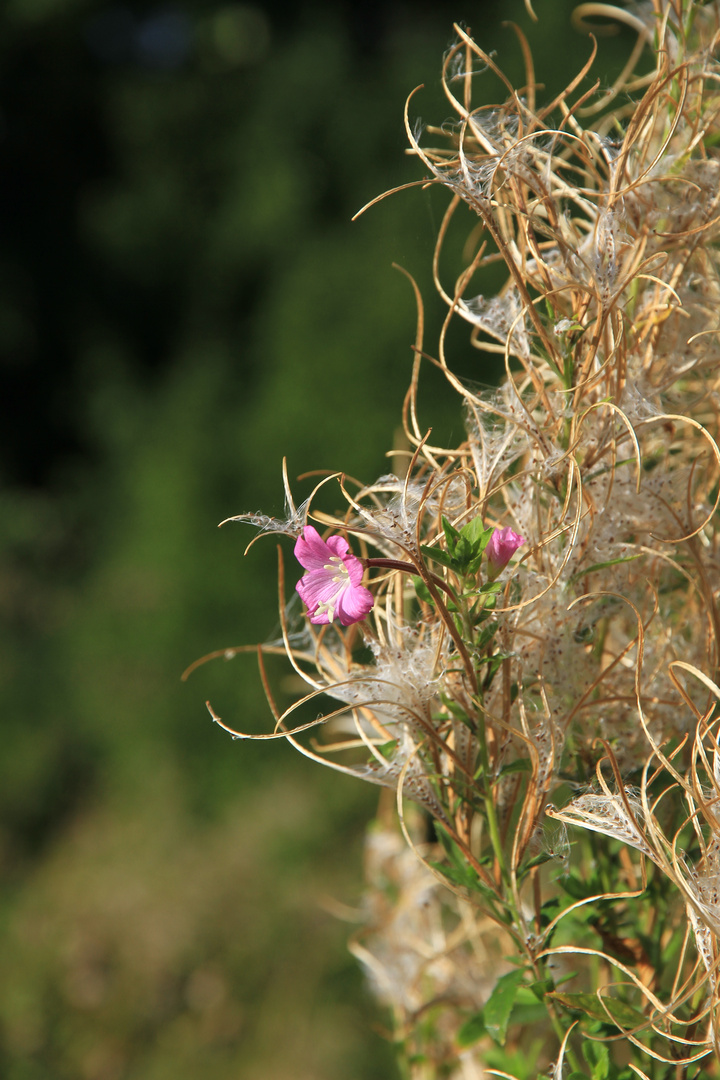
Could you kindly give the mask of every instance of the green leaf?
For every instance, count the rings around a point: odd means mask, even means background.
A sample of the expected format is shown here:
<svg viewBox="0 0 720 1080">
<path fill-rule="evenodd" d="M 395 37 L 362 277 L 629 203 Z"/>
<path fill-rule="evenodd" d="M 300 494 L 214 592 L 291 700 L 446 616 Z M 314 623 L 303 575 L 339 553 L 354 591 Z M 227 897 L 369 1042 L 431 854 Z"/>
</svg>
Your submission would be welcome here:
<svg viewBox="0 0 720 1080">
<path fill-rule="evenodd" d="M 443 549 L 436 547 L 432 547 L 425 545 L 421 545 L 421 552 L 425 557 L 440 563 L 450 569 L 457 570 L 457 566 L 454 558 Z"/>
<path fill-rule="evenodd" d="M 460 574 L 465 577 L 474 576 L 479 570 L 485 548 L 494 530 L 485 530 L 482 521 L 479 517 L 464 525 L 459 532 L 446 518 L 441 519 L 446 543 L 446 552 L 452 561 L 453 567 Z"/>
<path fill-rule="evenodd" d="M 622 1030 L 640 1027 L 647 1025 L 647 1018 L 638 1010 L 619 999 L 606 996 L 602 998 L 602 1004 L 595 994 L 587 993 L 568 994 L 555 992 L 549 995 L 567 1008 L 582 1012 L 591 1017 L 606 1023 L 612 1023 Z"/>
<path fill-rule="evenodd" d="M 448 857 L 455 868 L 459 871 L 464 874 L 469 871 L 476 879 L 475 871 L 469 865 L 465 856 L 443 827 L 437 822 L 436 831 L 439 839 Z"/>
<path fill-rule="evenodd" d="M 498 775 L 498 779 L 509 774 L 519 772 L 532 772 L 532 767 L 531 763 L 528 759 L 520 758 L 507 764 L 501 768 Z"/>
<path fill-rule="evenodd" d="M 518 872 L 521 879 L 523 879 L 530 870 L 537 866 L 543 865 L 555 857 L 548 852 L 543 852 L 523 863 Z"/>
<path fill-rule="evenodd" d="M 503 1046 L 505 1041 L 508 1023 L 519 987 L 525 975 L 524 970 L 515 970 L 501 976 L 485 1006 L 483 1012 L 485 1026 L 488 1032 L 497 1044 Z"/>
<path fill-rule="evenodd" d="M 518 989 L 511 1019 L 516 1023 L 517 1016 L 521 1011 L 526 1013 L 530 1010 L 535 1012 L 536 1015 L 544 1015 L 547 1019 L 547 1011 L 544 1005 L 540 1003 L 530 987 L 523 984 Z"/>
<path fill-rule="evenodd" d="M 434 604 L 434 600 L 425 582 L 419 576 L 413 576 L 412 579 L 417 597 L 422 601 L 428 604 Z"/>
<path fill-rule="evenodd" d="M 556 915 L 559 911 L 561 906 L 561 901 L 559 897 L 555 896 L 542 903 L 541 908 L 541 925 L 547 925 Z"/>
<path fill-rule="evenodd" d="M 478 515 L 461 528 L 460 533 L 473 546 L 474 554 L 477 554 L 485 549 L 494 530 L 493 527 L 485 528 L 481 516 Z"/>
<path fill-rule="evenodd" d="M 456 702 L 446 694 L 441 694 L 441 700 L 450 713 L 455 717 L 466 723 L 469 723 L 469 719 L 464 709 Z"/>
<path fill-rule="evenodd" d="M 487 1034 L 482 1011 L 472 1016 L 461 1025 L 456 1037 L 457 1043 L 460 1048 L 466 1048 L 474 1044 Z"/>
<path fill-rule="evenodd" d="M 487 594 L 494 595 L 502 591 L 504 587 L 503 583 L 487 581 L 479 589 L 480 594 Z"/>
<path fill-rule="evenodd" d="M 477 645 L 478 649 L 484 648 L 492 639 L 496 633 L 499 627 L 499 623 L 497 620 L 488 621 L 479 633 L 477 639 Z"/>
<path fill-rule="evenodd" d="M 458 541 L 455 551 L 455 556 L 458 563 L 466 569 L 473 557 L 473 550 L 471 545 L 467 539 L 461 535 Z"/>
<path fill-rule="evenodd" d="M 459 867 L 441 862 L 429 860 L 429 865 L 435 869 L 452 883 L 468 889 L 476 889 L 478 882 L 478 876 L 471 866 Z"/>
<path fill-rule="evenodd" d="M 555 986 L 554 981 L 548 978 L 548 979 L 539 980 L 531 984 L 529 988 L 538 1001 L 542 1002 L 545 998 L 546 994 L 554 990 Z"/>
<path fill-rule="evenodd" d="M 576 573 L 569 580 L 569 584 L 591 573 L 616 565 L 636 560 L 642 556 L 642 553 L 619 558 L 591 565 L 591 566 Z"/>
<path fill-rule="evenodd" d="M 501 653 L 495 653 L 490 657 L 486 657 L 481 659 L 478 666 L 487 665 L 481 688 L 485 691 L 489 690 L 493 680 L 503 661 L 508 658 L 511 654 Z"/>
<path fill-rule="evenodd" d="M 482 657 L 478 662 L 478 666 L 485 664 L 490 665 L 494 673 L 503 661 L 510 658 L 513 654 L 511 653 L 496 652 L 489 656 Z"/>
<path fill-rule="evenodd" d="M 592 1071 L 592 1080 L 608 1080 L 610 1072 L 610 1060 L 608 1048 L 606 1044 L 600 1041 L 584 1040 L 582 1044 L 583 1055 Z"/>
<path fill-rule="evenodd" d="M 591 896 L 599 894 L 603 892 L 601 885 L 598 879 L 594 877 L 586 881 L 584 881 L 572 873 L 560 878 L 559 883 L 565 892 L 574 899 L 578 900 L 585 899 Z"/>
<path fill-rule="evenodd" d="M 492 596 L 487 596 L 483 598 L 483 603 L 481 608 L 474 616 L 475 625 L 477 625 L 493 616 L 494 611 L 496 604 L 496 597 Z M 474 610 L 476 605 L 472 605 Z"/>
<path fill-rule="evenodd" d="M 444 516 L 442 519 L 442 525 L 446 540 L 448 552 L 454 555 L 459 539 L 460 541 L 460 534 Z"/>
<path fill-rule="evenodd" d="M 429 860 L 429 865 L 454 884 L 480 894 L 494 910 L 498 900 L 497 896 L 477 875 L 472 867 L 461 868 L 438 861 Z M 513 919 L 501 909 L 494 913 L 509 925 Z"/>
<path fill-rule="evenodd" d="M 476 575 L 480 568 L 485 550 L 494 531 L 492 527 L 486 529 L 479 515 L 461 528 L 461 535 L 463 539 L 469 545 L 470 556 L 467 563 L 466 572 L 470 575 Z"/>
</svg>

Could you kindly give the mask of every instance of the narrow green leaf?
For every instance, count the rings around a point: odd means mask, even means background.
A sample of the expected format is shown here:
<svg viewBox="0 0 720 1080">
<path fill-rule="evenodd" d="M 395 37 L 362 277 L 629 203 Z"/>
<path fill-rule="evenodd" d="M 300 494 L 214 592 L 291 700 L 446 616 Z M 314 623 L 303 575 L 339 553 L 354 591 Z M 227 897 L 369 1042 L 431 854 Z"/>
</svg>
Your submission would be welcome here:
<svg viewBox="0 0 720 1080">
<path fill-rule="evenodd" d="M 441 700 L 450 713 L 457 718 L 467 723 L 468 721 L 468 716 L 464 709 L 456 702 L 446 694 L 441 694 Z"/>
<path fill-rule="evenodd" d="M 498 1045 L 504 1045 L 510 1016 L 517 994 L 518 989 L 525 975 L 524 970 L 514 970 L 500 977 L 494 989 L 483 1010 L 484 1021 L 487 1031 Z"/>
<path fill-rule="evenodd" d="M 514 654 L 510 653 L 497 652 L 489 656 L 482 657 L 478 662 L 478 666 L 489 663 L 494 673 L 502 662 L 512 656 Z"/>
<path fill-rule="evenodd" d="M 559 879 L 559 884 L 568 895 L 576 900 L 585 899 L 591 896 L 600 894 L 603 890 L 598 879 L 594 878 L 584 881 L 574 874 L 569 874 Z"/>
<path fill-rule="evenodd" d="M 583 1040 L 582 1046 L 583 1056 L 592 1070 L 592 1080 L 608 1080 L 610 1072 L 610 1058 L 608 1048 L 606 1044 L 598 1041 L 587 1040 Z"/>
<path fill-rule="evenodd" d="M 555 989 L 555 985 L 552 979 L 543 979 L 532 983 L 529 988 L 538 1001 L 542 1002 L 547 994 Z"/>
<path fill-rule="evenodd" d="M 444 516 L 442 519 L 442 525 L 446 540 L 448 551 L 453 555 L 461 535 Z"/>
<path fill-rule="evenodd" d="M 531 858 L 527 863 L 523 863 L 518 872 L 520 880 L 522 880 L 530 870 L 537 866 L 543 865 L 554 857 L 549 853 L 545 852 Z"/>
<path fill-rule="evenodd" d="M 481 516 L 478 515 L 461 527 L 460 534 L 467 539 L 474 549 L 474 553 L 477 554 L 485 548 L 494 530 L 492 527 L 486 529 L 483 523 Z M 476 547 L 476 545 L 481 545 L 481 547 Z"/>
<path fill-rule="evenodd" d="M 436 823 L 436 832 L 445 851 L 455 866 L 462 870 L 468 866 L 465 856 L 440 823 Z"/>
<path fill-rule="evenodd" d="M 479 894 L 495 909 L 498 899 L 497 895 L 479 878 L 474 870 L 470 867 L 463 869 L 438 861 L 429 860 L 429 865 L 454 884 Z M 496 911 L 496 915 L 509 924 L 512 918 L 500 909 Z"/>
<path fill-rule="evenodd" d="M 486 670 L 482 685 L 484 691 L 489 690 L 493 680 L 503 661 L 508 658 L 508 654 L 497 653 L 492 656 L 483 658 L 479 662 L 478 666 L 486 665 Z"/>
<path fill-rule="evenodd" d="M 431 593 L 422 579 L 416 575 L 412 579 L 416 594 L 420 600 L 431 605 L 435 603 Z"/>
<path fill-rule="evenodd" d="M 535 1011 L 538 1016 L 544 1014 L 547 1018 L 547 1011 L 545 1006 L 540 1004 L 536 996 L 529 986 L 521 985 L 518 989 L 512 1016 L 513 1022 L 515 1022 L 517 1012 L 522 1009 L 527 1013 L 529 1011 Z"/>
<path fill-rule="evenodd" d="M 480 593 L 493 595 L 499 593 L 504 587 L 503 583 L 495 582 L 491 582 L 487 581 L 481 586 L 479 590 Z"/>
<path fill-rule="evenodd" d="M 501 768 L 498 775 L 498 779 L 509 774 L 519 772 L 532 772 L 532 767 L 531 763 L 528 759 L 520 758 L 509 763 Z"/>
<path fill-rule="evenodd" d="M 496 620 L 492 620 L 485 625 L 479 633 L 477 639 L 477 647 L 480 649 L 484 648 L 494 636 L 499 627 L 499 622 Z"/>
<path fill-rule="evenodd" d="M 425 557 L 440 563 L 450 569 L 457 570 L 455 559 L 443 549 L 436 547 L 432 547 L 425 545 L 421 545 L 421 552 Z"/>
<path fill-rule="evenodd" d="M 478 1012 L 463 1023 L 457 1033 L 456 1040 L 459 1047 L 464 1049 L 474 1044 L 487 1034 L 482 1012 Z"/>
<path fill-rule="evenodd" d="M 470 867 L 461 867 L 431 860 L 429 864 L 452 883 L 468 889 L 475 889 L 478 883 L 478 878 L 476 872 Z"/>
<path fill-rule="evenodd" d="M 483 598 L 483 603 L 482 607 L 475 617 L 474 621 L 476 625 L 492 617 L 496 603 L 496 597 L 492 596 L 487 596 Z"/>
<path fill-rule="evenodd" d="M 541 921 L 543 925 L 547 925 L 548 922 L 552 920 L 559 911 L 561 906 L 561 902 L 560 898 L 556 896 L 542 903 L 541 908 Z"/>
<path fill-rule="evenodd" d="M 608 1023 L 612 1023 L 621 1029 L 634 1029 L 647 1024 L 647 1018 L 635 1008 L 616 998 L 605 996 L 601 1004 L 596 994 L 586 993 L 567 994 L 554 992 L 550 996 L 569 1009 L 580 1011 L 593 1018 Z"/>
<path fill-rule="evenodd" d="M 604 562 L 594 564 L 589 567 L 578 572 L 569 579 L 569 584 L 589 574 L 609 567 L 636 560 L 642 556 L 641 553 L 625 557 L 622 557 Z"/>
</svg>

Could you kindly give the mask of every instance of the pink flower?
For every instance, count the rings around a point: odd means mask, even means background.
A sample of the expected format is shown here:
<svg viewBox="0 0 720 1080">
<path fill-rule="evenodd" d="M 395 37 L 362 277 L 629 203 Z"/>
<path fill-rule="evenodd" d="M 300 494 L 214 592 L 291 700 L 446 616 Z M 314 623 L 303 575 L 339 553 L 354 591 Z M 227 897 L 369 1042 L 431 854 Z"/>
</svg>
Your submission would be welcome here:
<svg viewBox="0 0 720 1080">
<path fill-rule="evenodd" d="M 315 624 L 332 623 L 336 617 L 344 627 L 363 619 L 373 607 L 374 599 L 370 591 L 362 585 L 363 564 L 350 550 L 347 541 L 338 535 L 330 536 L 325 542 L 313 526 L 306 525 L 294 548 L 295 556 L 306 571 L 296 586 L 297 592 L 308 609 L 310 621 Z"/>
<path fill-rule="evenodd" d="M 524 543 L 524 539 L 510 528 L 506 527 L 494 531 L 486 547 L 486 552 L 488 563 L 488 576 L 491 581 L 495 579 L 508 563 L 518 548 Z"/>
</svg>

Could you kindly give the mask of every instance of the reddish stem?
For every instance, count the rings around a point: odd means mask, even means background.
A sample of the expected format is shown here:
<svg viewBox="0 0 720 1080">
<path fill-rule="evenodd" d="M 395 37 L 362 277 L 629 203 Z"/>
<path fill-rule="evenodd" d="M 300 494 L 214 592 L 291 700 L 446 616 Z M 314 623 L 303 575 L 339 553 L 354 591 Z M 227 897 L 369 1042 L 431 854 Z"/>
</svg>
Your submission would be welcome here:
<svg viewBox="0 0 720 1080">
<path fill-rule="evenodd" d="M 416 566 L 409 562 L 384 558 L 362 558 L 361 561 L 366 568 L 375 567 L 394 569 L 409 573 L 418 577 Z M 431 573 L 430 576 L 435 584 L 438 585 L 455 603 L 457 599 L 453 592 L 440 577 Z"/>
</svg>

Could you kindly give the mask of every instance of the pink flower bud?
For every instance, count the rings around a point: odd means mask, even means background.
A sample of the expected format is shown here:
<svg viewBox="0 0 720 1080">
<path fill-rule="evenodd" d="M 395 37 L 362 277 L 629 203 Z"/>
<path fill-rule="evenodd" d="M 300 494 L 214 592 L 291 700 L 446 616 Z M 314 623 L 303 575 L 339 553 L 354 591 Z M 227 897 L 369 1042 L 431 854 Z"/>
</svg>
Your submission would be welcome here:
<svg viewBox="0 0 720 1080">
<path fill-rule="evenodd" d="M 489 579 L 494 580 L 508 563 L 518 548 L 524 543 L 524 539 L 510 528 L 506 527 L 494 531 L 486 547 L 486 552 L 488 564 L 487 569 Z"/>
</svg>

